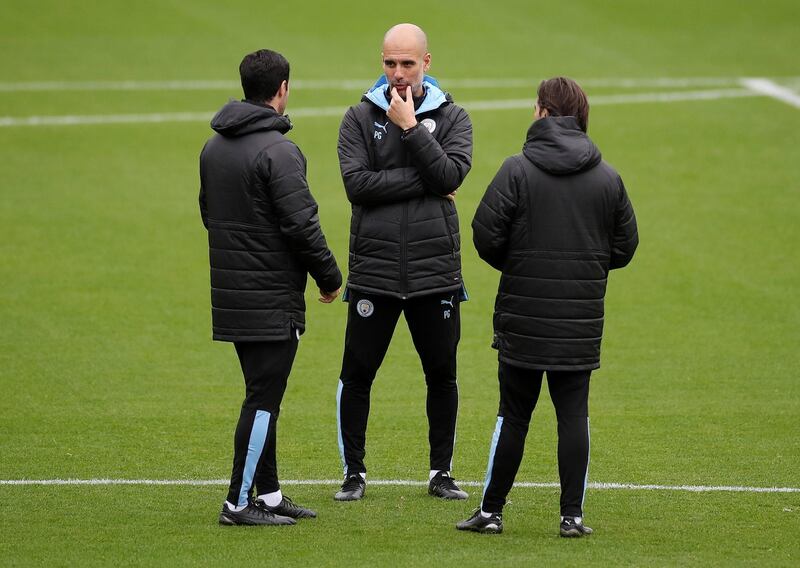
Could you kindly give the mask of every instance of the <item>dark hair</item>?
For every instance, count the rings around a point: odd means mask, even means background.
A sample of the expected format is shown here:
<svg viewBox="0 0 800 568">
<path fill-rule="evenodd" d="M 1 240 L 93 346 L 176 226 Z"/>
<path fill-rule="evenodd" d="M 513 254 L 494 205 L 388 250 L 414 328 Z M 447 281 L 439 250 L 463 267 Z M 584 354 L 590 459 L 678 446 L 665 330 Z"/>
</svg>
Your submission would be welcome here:
<svg viewBox="0 0 800 568">
<path fill-rule="evenodd" d="M 240 64 L 239 69 L 244 96 L 248 100 L 259 102 L 269 101 L 276 95 L 282 82 L 289 80 L 289 63 L 281 54 L 267 49 L 262 49 L 245 56 Z"/>
<path fill-rule="evenodd" d="M 539 107 L 547 110 L 550 116 L 572 116 L 576 118 L 580 128 L 586 133 L 588 127 L 589 105 L 586 94 L 576 82 L 566 77 L 555 77 L 541 82 L 537 90 L 538 102 Z"/>
</svg>

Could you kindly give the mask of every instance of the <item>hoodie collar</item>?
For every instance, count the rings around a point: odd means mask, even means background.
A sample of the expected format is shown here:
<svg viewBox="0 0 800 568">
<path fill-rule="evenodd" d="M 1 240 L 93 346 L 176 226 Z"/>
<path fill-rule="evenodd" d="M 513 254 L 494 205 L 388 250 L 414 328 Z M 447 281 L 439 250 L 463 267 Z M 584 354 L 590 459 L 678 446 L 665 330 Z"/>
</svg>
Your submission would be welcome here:
<svg viewBox="0 0 800 568">
<path fill-rule="evenodd" d="M 216 113 L 211 122 L 212 129 L 221 134 L 228 137 L 235 137 L 257 131 L 270 130 L 276 130 L 284 134 L 293 128 L 288 116 L 278 114 L 271 106 L 249 101 L 241 101 L 231 100 Z"/>
<path fill-rule="evenodd" d="M 415 115 L 417 115 L 434 110 L 451 100 L 447 94 L 442 91 L 436 79 L 426 74 L 423 79 L 424 98 L 419 106 L 415 111 Z M 390 107 L 386 95 L 389 86 L 385 75 L 382 75 L 365 94 L 362 100 L 368 100 L 385 111 Z"/>
<path fill-rule="evenodd" d="M 592 168 L 601 161 L 601 153 L 597 147 L 579 126 L 575 117 L 570 116 L 558 117 L 551 116 L 536 120 L 528 130 L 526 142 L 523 146 L 523 155 L 539 168 L 554 175 L 568 175 Z"/>
</svg>

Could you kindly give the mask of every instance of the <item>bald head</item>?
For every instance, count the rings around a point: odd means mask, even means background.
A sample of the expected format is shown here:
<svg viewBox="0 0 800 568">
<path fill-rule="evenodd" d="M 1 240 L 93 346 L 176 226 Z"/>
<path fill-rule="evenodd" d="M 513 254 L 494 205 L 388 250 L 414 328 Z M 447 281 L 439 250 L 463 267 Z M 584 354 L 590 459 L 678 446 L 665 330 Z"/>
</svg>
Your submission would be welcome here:
<svg viewBox="0 0 800 568">
<path fill-rule="evenodd" d="M 424 89 L 422 85 L 425 73 L 429 68 L 431 56 L 428 52 L 427 38 L 423 30 L 414 24 L 403 23 L 394 26 L 387 31 L 384 37 L 382 52 L 382 62 L 385 75 L 391 88 L 396 88 L 402 97 L 405 98 L 406 91 L 409 87 L 415 96 L 422 96 Z"/>
<path fill-rule="evenodd" d="M 409 23 L 402 23 L 394 26 L 387 31 L 384 37 L 383 46 L 385 51 L 387 45 L 415 48 L 425 54 L 428 50 L 427 37 L 425 33 L 419 26 Z"/>
</svg>

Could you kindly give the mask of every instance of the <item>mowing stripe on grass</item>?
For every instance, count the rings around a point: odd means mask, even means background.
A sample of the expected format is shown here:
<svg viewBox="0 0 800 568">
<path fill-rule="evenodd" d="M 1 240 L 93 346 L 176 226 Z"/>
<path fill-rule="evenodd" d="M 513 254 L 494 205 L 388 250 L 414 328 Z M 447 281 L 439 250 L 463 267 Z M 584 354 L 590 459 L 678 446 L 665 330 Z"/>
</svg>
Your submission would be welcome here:
<svg viewBox="0 0 800 568">
<path fill-rule="evenodd" d="M 156 113 L 148 114 L 39 116 L 17 117 L 0 117 L 0 127 L 43 126 L 59 126 L 191 122 L 208 122 L 216 111 L 197 112 Z M 663 92 L 599 95 L 590 98 L 591 106 L 645 103 L 666 103 L 686 101 L 702 101 L 732 98 L 773 96 L 746 88 L 733 89 Z M 533 99 L 521 99 L 476 101 L 460 103 L 469 111 L 533 109 Z M 311 107 L 291 109 L 288 115 L 292 117 L 309 117 L 342 116 L 348 108 L 343 107 Z"/>
<path fill-rule="evenodd" d="M 774 98 L 797 108 L 800 108 L 800 95 L 788 88 L 780 86 L 772 81 L 765 78 L 751 78 L 742 80 L 743 85 L 754 92 L 759 93 Z"/>
<path fill-rule="evenodd" d="M 227 486 L 230 480 L 224 479 L 198 480 L 194 479 L 119 479 L 99 478 L 97 479 L 22 479 L 0 480 L 0 486 L 78 485 L 162 485 L 173 486 L 177 485 L 198 486 Z M 784 493 L 800 493 L 800 487 L 763 487 L 741 486 L 677 485 L 589 482 L 587 488 L 599 490 L 626 490 L 702 492 Z M 406 480 L 367 480 L 370 486 L 428 486 L 428 481 Z M 342 483 L 341 479 L 309 479 L 307 480 L 281 480 L 281 485 L 324 485 L 337 486 Z M 513 487 L 524 488 L 559 488 L 561 484 L 552 482 L 516 482 Z M 474 481 L 459 481 L 459 485 L 470 487 L 482 487 L 484 482 Z"/>
<path fill-rule="evenodd" d="M 234 90 L 238 92 L 241 87 L 240 82 L 229 80 L 122 80 L 115 81 L 102 80 L 88 81 L 42 81 L 20 82 L 0 82 L 0 92 L 131 91 L 221 91 Z M 591 78 L 577 81 L 585 88 L 613 87 L 625 88 L 660 87 L 718 87 L 739 85 L 743 79 L 738 77 L 663 77 L 659 78 Z M 484 89 L 537 87 L 538 80 L 534 78 L 469 78 L 467 79 L 440 79 L 441 84 L 449 88 L 458 88 Z M 292 79 L 291 89 L 325 90 L 363 90 L 374 83 L 374 79 L 318 80 L 311 79 Z M 781 81 L 798 81 L 799 77 L 774 77 Z"/>
</svg>

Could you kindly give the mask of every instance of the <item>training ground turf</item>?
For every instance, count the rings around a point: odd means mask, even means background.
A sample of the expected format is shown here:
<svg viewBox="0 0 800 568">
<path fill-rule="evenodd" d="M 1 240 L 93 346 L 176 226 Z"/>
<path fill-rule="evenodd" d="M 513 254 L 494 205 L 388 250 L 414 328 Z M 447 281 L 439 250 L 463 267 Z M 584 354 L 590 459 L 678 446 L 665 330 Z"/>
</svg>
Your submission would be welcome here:
<svg viewBox="0 0 800 568">
<path fill-rule="evenodd" d="M 371 2 L 9 2 L 3 4 L 0 20 L 0 453 L 0 566 L 214 565 L 249 566 L 796 565 L 800 560 L 800 393 L 798 388 L 800 195 L 800 5 L 795 1 L 623 1 Z M 335 147 L 340 117 L 379 74 L 382 32 L 401 20 L 417 22 L 429 33 L 433 75 L 471 112 L 475 139 L 473 169 L 459 192 L 465 280 L 472 299 L 462 307 L 463 332 L 459 360 L 460 409 L 454 475 L 459 481 L 483 480 L 497 404 L 496 353 L 490 349 L 491 315 L 498 275 L 479 261 L 471 244 L 470 220 L 486 186 L 505 157 L 519 150 L 530 120 L 537 81 L 560 73 L 585 85 L 592 105 L 589 133 L 624 179 L 638 216 L 641 245 L 631 266 L 610 276 L 602 368 L 593 375 L 590 407 L 592 450 L 585 518 L 596 534 L 576 542 L 558 538 L 558 490 L 549 485 L 517 487 L 511 493 L 502 536 L 463 534 L 453 528 L 479 504 L 480 485 L 470 485 L 468 502 L 433 501 L 423 485 L 369 484 L 364 502 L 336 504 L 332 498 L 341 470 L 336 440 L 335 399 L 346 312 L 344 303 L 322 306 L 308 287 L 309 321 L 282 409 L 278 450 L 281 478 L 321 483 L 283 486 L 286 493 L 320 514 L 291 528 L 221 528 L 216 523 L 230 469 L 232 435 L 242 394 L 242 380 L 232 345 L 211 342 L 206 236 L 197 211 L 197 155 L 210 132 L 208 118 L 231 97 L 239 97 L 237 68 L 243 54 L 265 46 L 283 52 L 292 63 L 291 136 L 308 156 L 309 180 L 331 248 L 346 269 L 349 208 L 341 185 Z M 369 480 L 422 481 L 428 477 L 423 379 L 405 324 L 401 324 L 373 389 L 368 445 Z M 557 481 L 554 413 L 543 392 L 517 481 L 549 484 Z M 192 480 L 177 484 L 21 485 L 20 480 Z"/>
</svg>

